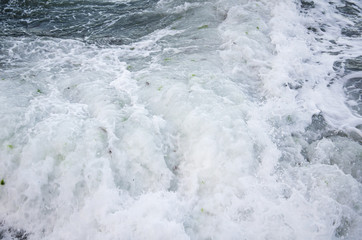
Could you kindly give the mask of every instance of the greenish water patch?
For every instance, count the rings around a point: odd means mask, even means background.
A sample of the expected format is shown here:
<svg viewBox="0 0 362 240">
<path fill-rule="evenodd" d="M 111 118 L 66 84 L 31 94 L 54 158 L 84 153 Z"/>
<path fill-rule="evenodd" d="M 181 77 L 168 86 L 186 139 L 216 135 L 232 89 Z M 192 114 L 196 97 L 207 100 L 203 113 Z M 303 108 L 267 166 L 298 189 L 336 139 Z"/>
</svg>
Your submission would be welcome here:
<svg viewBox="0 0 362 240">
<path fill-rule="evenodd" d="M 199 27 L 197 28 L 199 29 L 205 29 L 209 27 L 208 25 L 203 25 Z"/>
</svg>

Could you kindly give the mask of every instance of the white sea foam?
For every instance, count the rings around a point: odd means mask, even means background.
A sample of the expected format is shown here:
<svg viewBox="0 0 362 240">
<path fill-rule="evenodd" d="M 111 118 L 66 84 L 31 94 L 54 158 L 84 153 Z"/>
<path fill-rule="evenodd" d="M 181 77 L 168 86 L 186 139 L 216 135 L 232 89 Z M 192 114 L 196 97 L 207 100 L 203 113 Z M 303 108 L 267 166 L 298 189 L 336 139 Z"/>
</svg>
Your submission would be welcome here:
<svg viewBox="0 0 362 240">
<path fill-rule="evenodd" d="M 4 178 L 5 185 L 0 186 L 0 217 L 2 229 L 18 228 L 28 232 L 27 239 L 336 239 L 340 238 L 357 239 L 361 234 L 362 185 L 360 131 L 361 117 L 347 105 L 343 86 L 350 77 L 360 77 L 360 72 L 342 77 L 334 71 L 333 64 L 341 57 L 352 56 L 352 51 L 342 46 L 347 42 L 357 50 L 356 40 L 343 37 L 337 30 L 349 22 L 324 1 L 315 1 L 315 9 L 306 14 L 292 1 L 239 1 L 221 0 L 217 2 L 186 3 L 175 1 L 159 1 L 156 11 L 183 15 L 171 25 L 156 31 L 128 45 L 99 47 L 72 40 L 39 38 L 30 40 L 9 38 L 3 40 L 7 62 L 1 72 L 0 86 L 4 89 L 0 99 L 1 125 L 0 178 Z M 329 25 L 320 42 L 308 28 L 324 8 L 325 13 L 319 21 Z M 329 40 L 338 41 L 341 55 L 328 55 Z M 338 79 L 328 87 L 332 79 Z"/>
</svg>

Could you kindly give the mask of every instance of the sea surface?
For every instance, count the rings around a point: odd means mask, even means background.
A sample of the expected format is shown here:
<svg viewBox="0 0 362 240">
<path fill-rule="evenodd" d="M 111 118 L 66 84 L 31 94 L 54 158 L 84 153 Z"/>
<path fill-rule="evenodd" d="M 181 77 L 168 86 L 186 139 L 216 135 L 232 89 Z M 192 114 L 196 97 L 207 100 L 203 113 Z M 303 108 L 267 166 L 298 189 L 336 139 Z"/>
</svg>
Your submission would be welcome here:
<svg viewBox="0 0 362 240">
<path fill-rule="evenodd" d="M 362 239 L 362 0 L 92 0 L 0 0 L 0 239 L 9 240 L 248 240 Z"/>
</svg>

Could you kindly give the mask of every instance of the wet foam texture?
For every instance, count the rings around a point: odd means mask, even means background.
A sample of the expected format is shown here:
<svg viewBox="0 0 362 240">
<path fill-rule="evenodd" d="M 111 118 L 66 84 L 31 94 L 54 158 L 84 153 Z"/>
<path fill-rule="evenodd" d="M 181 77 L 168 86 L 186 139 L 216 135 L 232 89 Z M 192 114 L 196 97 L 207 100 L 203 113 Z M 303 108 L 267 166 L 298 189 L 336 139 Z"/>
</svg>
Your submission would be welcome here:
<svg viewBox="0 0 362 240">
<path fill-rule="evenodd" d="M 174 0 L 147 1 L 46 1 L 38 6 L 31 1 L 5 1 L 1 2 L 0 67 L 0 180 L 0 239 L 75 239 L 305 239 L 359 239 L 362 233 L 362 162 L 361 71 L 361 36 L 357 31 L 361 24 L 362 8 L 360 1 L 330 0 L 301 1 L 233 0 L 188 1 Z"/>
</svg>

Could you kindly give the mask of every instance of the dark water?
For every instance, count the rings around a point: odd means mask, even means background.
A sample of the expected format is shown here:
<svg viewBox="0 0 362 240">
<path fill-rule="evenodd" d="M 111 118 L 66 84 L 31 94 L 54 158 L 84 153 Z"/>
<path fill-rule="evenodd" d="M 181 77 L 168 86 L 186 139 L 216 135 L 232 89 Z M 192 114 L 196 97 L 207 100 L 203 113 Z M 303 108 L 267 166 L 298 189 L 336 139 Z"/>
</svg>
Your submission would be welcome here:
<svg viewBox="0 0 362 240">
<path fill-rule="evenodd" d="M 134 1 L 126 3 L 121 2 L 117 3 L 97 1 L 2 1 L 1 6 L 1 36 L 24 37 L 47 37 L 76 39 L 104 44 L 111 44 L 120 45 L 129 43 L 158 29 L 162 29 L 170 24 L 178 18 L 179 16 L 155 12 L 154 7 L 157 1 Z"/>
</svg>

